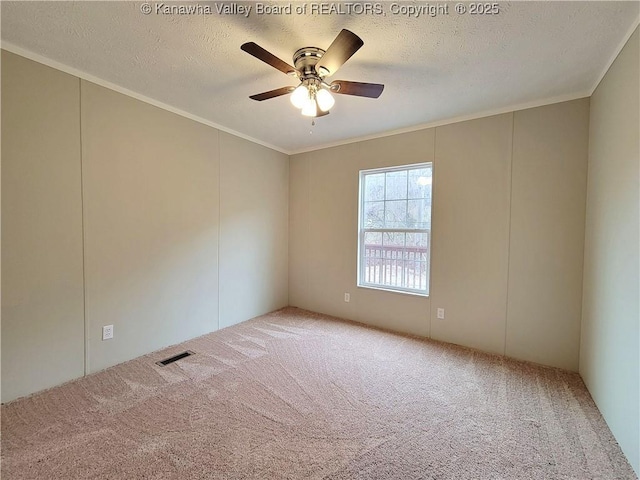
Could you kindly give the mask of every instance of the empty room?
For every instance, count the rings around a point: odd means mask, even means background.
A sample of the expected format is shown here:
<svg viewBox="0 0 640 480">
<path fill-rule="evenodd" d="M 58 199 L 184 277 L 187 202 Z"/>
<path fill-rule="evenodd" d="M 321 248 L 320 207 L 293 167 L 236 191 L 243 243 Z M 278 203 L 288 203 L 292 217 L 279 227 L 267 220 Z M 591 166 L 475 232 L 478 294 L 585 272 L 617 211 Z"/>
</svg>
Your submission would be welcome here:
<svg viewBox="0 0 640 480">
<path fill-rule="evenodd" d="M 640 1 L 360 2 L 1 1 L 1 479 L 342 479 L 385 480 L 638 479 L 640 464 Z"/>
</svg>

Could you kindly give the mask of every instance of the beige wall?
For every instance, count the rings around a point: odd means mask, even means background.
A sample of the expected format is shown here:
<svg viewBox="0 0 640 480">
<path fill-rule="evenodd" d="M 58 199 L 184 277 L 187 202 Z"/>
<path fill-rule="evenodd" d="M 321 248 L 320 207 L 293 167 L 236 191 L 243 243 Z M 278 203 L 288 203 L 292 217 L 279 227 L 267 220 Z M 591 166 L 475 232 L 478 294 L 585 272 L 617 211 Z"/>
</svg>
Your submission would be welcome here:
<svg viewBox="0 0 640 480">
<path fill-rule="evenodd" d="M 589 99 L 584 99 L 516 112 L 514 118 L 510 239 L 506 347 L 506 355 L 572 370 L 578 370 L 581 313 L 585 210 L 589 117 Z"/>
<path fill-rule="evenodd" d="M 2 52 L 2 150 L 3 160 L 2 193 L 2 401 L 7 401 L 104 368 L 151 351 L 287 305 L 288 157 L 184 118 L 9 53 Z M 101 341 L 102 325 L 114 324 L 114 340 Z"/>
<path fill-rule="evenodd" d="M 257 315 L 269 312 L 288 304 L 288 157 L 259 145 L 226 133 L 220 132 L 220 175 L 222 180 L 220 186 L 220 254 L 219 265 L 221 282 L 219 287 L 220 301 L 220 328 L 235 324 Z"/>
<path fill-rule="evenodd" d="M 436 339 L 468 346 L 495 353 L 504 353 L 504 338 L 506 315 L 507 276 L 509 247 L 509 211 L 512 128 L 513 114 L 505 114 L 436 128 L 436 159 L 434 168 L 433 193 L 431 298 L 431 336 Z M 445 308 L 445 320 L 437 320 L 436 308 Z"/>
<path fill-rule="evenodd" d="M 582 281 L 580 259 L 583 251 L 585 186 L 588 136 L 588 98 L 559 104 L 296 155 L 290 158 L 290 304 L 399 331 L 412 333 L 545 364 L 577 370 Z M 428 298 L 356 287 L 358 170 L 419 162 L 434 161 L 431 292 Z M 445 308 L 446 320 L 436 320 L 435 308 Z M 351 303 L 344 303 L 344 292 L 351 293 Z M 550 252 L 551 258 L 539 258 L 543 252 Z M 558 285 L 568 293 L 555 292 Z"/>
<path fill-rule="evenodd" d="M 79 79 L 2 51 L 2 331 L 2 400 L 10 399 L 52 386 L 82 375 L 84 371 L 84 352 L 81 185 L 79 110 Z"/>
<path fill-rule="evenodd" d="M 93 372 L 180 341 L 218 329 L 218 131 L 86 81 L 82 81 L 82 143 L 84 210 L 86 315 L 88 344 L 87 371 Z M 114 340 L 102 341 L 102 325 L 114 324 Z"/>
<path fill-rule="evenodd" d="M 637 29 L 592 96 L 590 133 L 586 236 L 584 263 L 584 287 L 582 328 L 580 358 L 580 372 L 595 401 L 616 438 L 636 472 L 640 475 L 640 338 L 639 286 L 640 204 L 639 180 L 640 176 L 639 115 L 640 105 L 639 34 Z"/>
</svg>

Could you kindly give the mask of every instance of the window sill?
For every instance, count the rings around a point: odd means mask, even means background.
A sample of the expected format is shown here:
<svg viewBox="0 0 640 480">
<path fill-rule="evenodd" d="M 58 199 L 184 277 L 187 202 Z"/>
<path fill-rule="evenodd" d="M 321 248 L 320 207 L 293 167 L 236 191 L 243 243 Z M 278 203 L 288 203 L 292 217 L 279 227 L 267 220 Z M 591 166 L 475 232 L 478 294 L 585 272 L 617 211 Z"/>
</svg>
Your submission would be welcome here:
<svg viewBox="0 0 640 480">
<path fill-rule="evenodd" d="M 390 289 L 382 287 L 377 286 L 357 284 L 357 288 L 361 288 L 366 289 L 381 291 L 397 294 L 415 296 L 425 298 L 429 298 L 429 293 L 421 293 L 417 292 L 400 290 Z"/>
</svg>

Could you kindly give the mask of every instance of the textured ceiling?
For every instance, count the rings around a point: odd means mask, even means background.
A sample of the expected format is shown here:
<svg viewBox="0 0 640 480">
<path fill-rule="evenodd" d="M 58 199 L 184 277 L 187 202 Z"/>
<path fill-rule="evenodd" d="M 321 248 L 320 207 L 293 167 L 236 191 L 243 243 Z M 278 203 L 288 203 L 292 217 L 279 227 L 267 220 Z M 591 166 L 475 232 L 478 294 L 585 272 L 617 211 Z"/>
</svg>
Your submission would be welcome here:
<svg viewBox="0 0 640 480">
<path fill-rule="evenodd" d="M 304 3 L 293 2 L 294 14 L 258 15 L 255 2 L 235 2 L 253 8 L 249 16 L 216 14 L 217 6 L 233 6 L 234 2 L 199 2 L 200 7 L 209 6 L 215 13 L 185 15 L 156 13 L 158 2 L 151 2 L 152 14 L 141 14 L 141 2 L 1 2 L 2 41 L 120 86 L 286 152 L 295 152 L 355 138 L 557 98 L 588 95 L 638 18 L 639 2 L 500 2 L 498 15 L 461 15 L 454 12 L 455 3 L 448 3 L 449 14 L 413 17 L 392 13 L 392 2 L 379 2 L 383 15 L 330 13 L 298 15 L 294 9 Z M 293 79 L 239 50 L 242 43 L 252 40 L 291 64 L 294 51 L 303 46 L 328 47 L 341 28 L 350 29 L 364 40 L 364 46 L 331 78 L 385 84 L 385 90 L 379 100 L 336 95 L 336 104 L 330 115 L 316 120 L 315 127 L 292 106 L 286 96 L 259 103 L 247 98 L 252 94 L 296 83 Z M 397 2 L 400 6 L 425 5 L 425 2 Z M 319 3 L 305 2 L 308 10 Z"/>
</svg>

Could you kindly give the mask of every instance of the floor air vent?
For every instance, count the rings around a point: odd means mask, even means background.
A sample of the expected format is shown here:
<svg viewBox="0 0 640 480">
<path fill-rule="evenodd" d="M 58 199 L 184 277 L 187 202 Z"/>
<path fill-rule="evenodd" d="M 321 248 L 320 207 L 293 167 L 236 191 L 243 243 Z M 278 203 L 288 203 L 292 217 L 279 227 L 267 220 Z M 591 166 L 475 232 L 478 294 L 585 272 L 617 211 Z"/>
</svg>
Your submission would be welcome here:
<svg viewBox="0 0 640 480">
<path fill-rule="evenodd" d="M 157 365 L 161 366 L 165 366 L 172 363 L 187 357 L 195 354 L 194 352 L 190 351 L 186 351 L 181 353 L 163 360 L 156 362 Z"/>
</svg>

